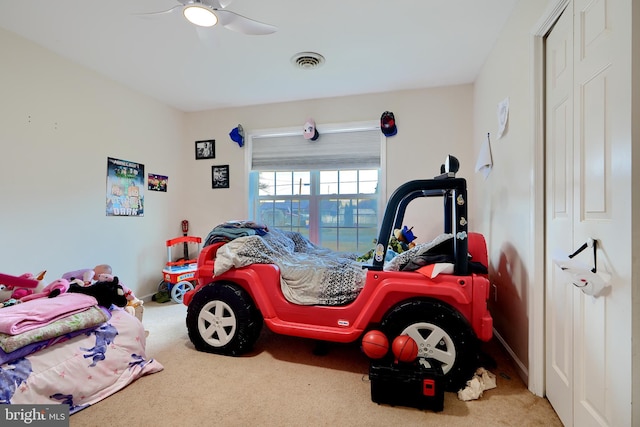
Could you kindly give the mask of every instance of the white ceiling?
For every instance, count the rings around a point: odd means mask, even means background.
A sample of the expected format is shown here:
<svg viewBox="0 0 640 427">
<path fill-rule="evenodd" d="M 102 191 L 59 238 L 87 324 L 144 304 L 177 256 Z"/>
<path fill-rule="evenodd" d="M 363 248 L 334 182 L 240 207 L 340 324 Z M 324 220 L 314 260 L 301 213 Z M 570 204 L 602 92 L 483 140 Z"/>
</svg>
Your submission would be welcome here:
<svg viewBox="0 0 640 427">
<path fill-rule="evenodd" d="M 165 10 L 177 4 L 177 0 L 0 0 L 0 27 L 29 39 L 75 62 L 181 110 L 188 112 L 219 108 L 469 83 L 473 81 L 518 0 L 331 0 L 315 1 L 293 0 L 236 0 L 226 9 L 278 27 L 277 33 L 263 36 L 243 35 L 218 26 L 199 32 L 178 13 L 142 18 L 135 13 Z M 327 59 L 323 66 L 312 70 L 296 69 L 291 62 L 291 56 L 302 51 L 318 52 Z"/>
</svg>

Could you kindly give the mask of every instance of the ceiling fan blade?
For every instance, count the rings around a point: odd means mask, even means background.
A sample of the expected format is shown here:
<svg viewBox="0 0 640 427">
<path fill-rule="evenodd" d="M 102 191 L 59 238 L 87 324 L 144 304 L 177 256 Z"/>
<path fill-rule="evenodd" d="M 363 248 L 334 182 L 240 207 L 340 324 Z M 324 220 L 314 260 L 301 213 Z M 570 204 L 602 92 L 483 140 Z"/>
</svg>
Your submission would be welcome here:
<svg viewBox="0 0 640 427">
<path fill-rule="evenodd" d="M 203 0 L 204 3 L 206 3 L 214 9 L 223 9 L 230 5 L 235 0 Z"/>
<path fill-rule="evenodd" d="M 225 10 L 217 9 L 215 12 L 221 25 L 230 30 L 249 35 L 265 35 L 273 33 L 277 31 L 277 27 L 251 19 L 233 12 Z"/>
<path fill-rule="evenodd" d="M 142 13 L 138 13 L 134 14 L 135 16 L 146 17 L 157 15 L 169 14 L 174 12 L 179 8 L 183 8 L 183 5 L 177 5 L 169 9 L 162 11 L 154 12 Z"/>
<path fill-rule="evenodd" d="M 225 8 L 235 0 L 176 0 L 180 3 L 185 6 L 190 5 L 202 5 L 214 9 L 218 9 Z"/>
</svg>

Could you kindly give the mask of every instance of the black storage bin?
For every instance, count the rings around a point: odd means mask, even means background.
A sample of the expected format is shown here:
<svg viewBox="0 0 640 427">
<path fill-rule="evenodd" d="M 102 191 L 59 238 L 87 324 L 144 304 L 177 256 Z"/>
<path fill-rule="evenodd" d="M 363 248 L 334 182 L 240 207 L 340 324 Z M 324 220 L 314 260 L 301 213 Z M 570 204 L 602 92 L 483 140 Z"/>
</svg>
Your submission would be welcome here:
<svg viewBox="0 0 640 427">
<path fill-rule="evenodd" d="M 440 365 L 434 362 L 431 368 L 426 368 L 419 364 L 411 364 L 388 362 L 372 362 L 370 366 L 369 375 L 371 386 L 371 398 L 373 402 L 395 406 L 404 406 L 430 410 L 438 412 L 443 410 L 444 400 L 444 393 L 443 374 Z"/>
</svg>

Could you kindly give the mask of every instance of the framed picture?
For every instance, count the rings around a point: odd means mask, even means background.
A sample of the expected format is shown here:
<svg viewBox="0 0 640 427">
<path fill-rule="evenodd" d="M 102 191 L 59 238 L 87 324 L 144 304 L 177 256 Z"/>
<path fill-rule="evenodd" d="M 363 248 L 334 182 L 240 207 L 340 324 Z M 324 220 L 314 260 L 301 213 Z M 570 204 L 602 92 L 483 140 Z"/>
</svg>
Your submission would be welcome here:
<svg viewBox="0 0 640 427">
<path fill-rule="evenodd" d="M 215 158 L 215 140 L 204 140 L 200 141 L 195 141 L 195 160 L 206 159 L 211 159 Z"/>
<path fill-rule="evenodd" d="M 212 189 L 225 188 L 229 188 L 229 165 L 218 165 L 216 166 L 212 166 Z"/>
<path fill-rule="evenodd" d="M 148 173 L 148 190 L 155 191 L 163 192 L 167 192 L 168 177 L 166 176 Z"/>
</svg>

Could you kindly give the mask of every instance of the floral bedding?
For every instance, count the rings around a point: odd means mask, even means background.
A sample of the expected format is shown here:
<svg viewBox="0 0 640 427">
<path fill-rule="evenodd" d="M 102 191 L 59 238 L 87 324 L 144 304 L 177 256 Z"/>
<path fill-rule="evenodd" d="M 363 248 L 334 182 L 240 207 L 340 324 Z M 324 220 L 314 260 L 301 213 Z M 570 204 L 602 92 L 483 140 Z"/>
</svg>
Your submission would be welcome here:
<svg viewBox="0 0 640 427">
<path fill-rule="evenodd" d="M 74 413 L 103 399 L 116 392 L 142 376 L 161 371 L 164 367 L 152 358 L 147 358 L 145 350 L 145 332 L 141 322 L 135 317 L 119 308 L 112 308 L 111 318 L 97 327 L 88 330 L 62 342 L 0 365 L 0 403 L 9 404 L 56 404 L 65 403 L 69 405 L 70 413 Z"/>
<path fill-rule="evenodd" d="M 79 330 L 95 327 L 107 321 L 111 317 L 111 313 L 106 309 L 100 306 L 95 305 L 81 312 L 73 314 L 31 330 L 15 335 L 0 333 L 0 348 L 5 352 L 10 353 L 32 343 L 40 342 L 64 335 Z"/>
</svg>

